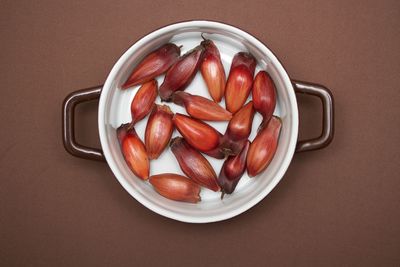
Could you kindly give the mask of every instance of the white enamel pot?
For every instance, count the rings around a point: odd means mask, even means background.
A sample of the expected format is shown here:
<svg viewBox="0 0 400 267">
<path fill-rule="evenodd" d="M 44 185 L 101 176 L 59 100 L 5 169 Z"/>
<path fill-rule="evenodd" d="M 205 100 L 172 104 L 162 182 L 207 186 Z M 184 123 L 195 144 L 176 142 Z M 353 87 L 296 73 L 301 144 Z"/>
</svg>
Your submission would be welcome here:
<svg viewBox="0 0 400 267">
<path fill-rule="evenodd" d="M 65 149 L 74 156 L 96 160 L 106 160 L 114 175 L 129 194 L 146 207 L 159 214 L 182 222 L 205 223 L 228 219 L 244 212 L 259 202 L 275 187 L 285 174 L 295 152 L 309 151 L 325 147 L 332 141 L 334 130 L 333 97 L 329 90 L 321 85 L 291 80 L 280 62 L 270 49 L 256 38 L 243 30 L 220 22 L 204 21 L 189 21 L 166 26 L 150 33 L 133 44 L 118 60 L 107 77 L 104 85 L 76 91 L 67 96 L 63 104 L 63 138 Z M 282 119 L 282 129 L 276 153 L 269 167 L 260 175 L 250 179 L 245 173 L 233 194 L 220 199 L 220 194 L 203 189 L 201 195 L 202 201 L 196 205 L 168 200 L 156 193 L 150 184 L 135 177 L 126 164 L 120 150 L 115 130 L 120 124 L 130 121 L 130 103 L 138 89 L 120 90 L 133 68 L 144 56 L 164 43 L 173 42 L 182 46 L 182 54 L 199 44 L 201 40 L 201 34 L 214 41 L 220 51 L 222 60 L 227 74 L 234 54 L 240 51 L 247 51 L 253 54 L 258 62 L 256 72 L 262 69 L 267 71 L 275 82 L 277 93 L 277 107 L 274 113 Z M 77 143 L 74 136 L 74 111 L 76 104 L 100 98 L 98 109 L 98 126 L 101 144 L 101 149 L 90 148 Z M 298 141 L 299 119 L 296 92 L 315 96 L 321 99 L 323 108 L 323 122 L 321 136 L 308 140 Z M 166 172 L 182 173 L 171 151 L 167 149 L 157 160 L 151 162 L 151 175 Z M 208 92 L 200 74 L 198 74 L 186 90 L 191 93 L 208 97 Z M 135 126 L 139 136 L 143 138 L 147 117 Z M 256 115 L 253 124 L 253 129 L 250 140 L 254 138 L 261 119 L 260 115 Z M 223 161 L 207 157 L 218 174 Z M 209 123 L 223 134 L 227 123 Z M 182 108 L 171 104 L 172 111 L 186 113 Z M 157 81 L 161 84 L 163 77 L 159 77 Z"/>
</svg>

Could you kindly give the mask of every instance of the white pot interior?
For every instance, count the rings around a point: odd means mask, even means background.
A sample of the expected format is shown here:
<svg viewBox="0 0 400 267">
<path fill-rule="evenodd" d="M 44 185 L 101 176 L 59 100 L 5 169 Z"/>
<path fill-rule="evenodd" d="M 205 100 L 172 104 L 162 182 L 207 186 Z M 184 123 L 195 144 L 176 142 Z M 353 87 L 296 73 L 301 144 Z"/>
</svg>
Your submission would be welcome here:
<svg viewBox="0 0 400 267">
<path fill-rule="evenodd" d="M 141 39 L 126 51 L 117 62 L 110 73 L 104 85 L 99 104 L 99 133 L 104 154 L 109 165 L 121 185 L 138 201 L 153 211 L 170 218 L 186 222 L 204 223 L 227 219 L 237 215 L 252 207 L 261 200 L 273 189 L 283 176 L 292 158 L 297 140 L 298 128 L 298 113 L 296 99 L 290 79 L 280 63 L 268 48 L 252 36 L 234 27 L 220 23 L 205 21 L 190 21 L 171 25 L 155 31 Z M 130 121 L 130 104 L 137 91 L 137 87 L 122 91 L 120 87 L 127 78 L 133 68 L 145 55 L 166 42 L 173 42 L 178 45 L 182 45 L 182 54 L 196 46 L 201 42 L 201 32 L 207 38 L 213 40 L 219 49 L 226 73 L 228 76 L 231 61 L 235 53 L 242 51 L 250 51 L 258 60 L 257 70 L 267 70 L 273 79 L 277 88 L 277 107 L 274 113 L 282 119 L 283 125 L 276 155 L 266 171 L 257 177 L 249 179 L 246 172 L 232 195 L 226 195 L 222 201 L 219 194 L 206 189 L 202 189 L 202 201 L 197 204 L 191 204 L 172 201 L 165 198 L 156 193 L 150 184 L 135 177 L 126 164 L 120 150 L 116 134 L 116 128 L 122 124 Z M 183 174 L 171 150 L 167 148 L 159 158 L 151 162 L 151 175 L 168 172 Z M 199 72 L 186 91 L 195 94 L 209 97 L 208 90 Z M 134 127 L 143 141 L 147 121 L 147 117 Z M 218 175 L 223 161 L 206 156 Z M 253 124 L 253 129 L 250 140 L 254 139 L 258 127 L 261 121 L 261 116 L 256 114 Z M 224 134 L 227 123 L 215 123 L 207 122 Z M 171 103 L 167 103 L 173 111 L 186 114 L 183 108 Z M 164 77 L 159 77 L 158 81 L 160 86 Z M 180 135 L 176 130 L 174 136 Z M 159 97 L 156 102 L 161 103 Z"/>
</svg>

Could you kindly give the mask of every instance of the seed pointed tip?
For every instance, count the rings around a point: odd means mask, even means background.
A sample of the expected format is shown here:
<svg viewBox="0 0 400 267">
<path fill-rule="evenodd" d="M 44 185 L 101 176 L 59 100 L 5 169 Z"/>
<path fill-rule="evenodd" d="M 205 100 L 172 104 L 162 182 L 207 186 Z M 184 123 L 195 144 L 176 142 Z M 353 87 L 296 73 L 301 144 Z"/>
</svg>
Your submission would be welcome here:
<svg viewBox="0 0 400 267">
<path fill-rule="evenodd" d="M 172 115 L 173 113 L 171 109 L 168 105 L 164 104 L 160 105 L 156 104 L 154 104 L 154 109 L 156 109 Z"/>
<path fill-rule="evenodd" d="M 178 136 L 177 136 L 173 138 L 172 138 L 169 144 L 170 147 L 174 146 L 176 143 L 180 141 L 182 137 Z"/>
<path fill-rule="evenodd" d="M 223 147 L 223 148 L 220 149 L 222 153 L 226 156 L 231 156 L 236 154 L 231 150 L 233 149 Z"/>
<path fill-rule="evenodd" d="M 126 127 L 127 132 L 129 132 L 133 130 L 134 128 L 134 121 L 133 121 L 129 123 L 127 123 L 127 129 Z"/>
<path fill-rule="evenodd" d="M 257 129 L 257 133 L 258 132 L 262 130 L 262 127 L 263 129 L 265 125 L 265 121 L 262 121 Z"/>
<path fill-rule="evenodd" d="M 225 195 L 225 192 L 223 191 L 221 191 L 221 195 L 220 198 L 222 201 Z"/>
<path fill-rule="evenodd" d="M 249 178 L 253 178 L 257 175 L 255 175 L 251 173 L 252 174 L 248 173 Z"/>
</svg>

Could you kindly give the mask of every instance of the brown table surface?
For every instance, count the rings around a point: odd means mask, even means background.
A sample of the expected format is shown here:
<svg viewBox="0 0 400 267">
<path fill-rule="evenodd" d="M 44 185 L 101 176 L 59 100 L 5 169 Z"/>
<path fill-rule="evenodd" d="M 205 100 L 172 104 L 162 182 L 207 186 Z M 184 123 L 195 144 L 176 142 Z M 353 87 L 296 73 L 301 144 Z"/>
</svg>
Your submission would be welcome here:
<svg viewBox="0 0 400 267">
<path fill-rule="evenodd" d="M 400 1 L 246 1 L 170 1 L 129 1 L 0 1 L 0 114 L 2 128 L 0 132 L 0 266 L 297 266 L 395 266 L 400 264 L 400 74 Z M 186 224 L 165 218 L 147 209 L 131 197 L 119 184 L 106 164 L 72 157 L 64 151 L 61 139 L 61 104 L 64 97 L 75 90 L 103 83 L 110 69 L 122 53 L 139 38 L 155 29 L 174 22 L 194 19 L 206 19 L 222 21 L 239 27 L 258 37 L 278 55 L 292 78 L 321 83 L 332 89 L 336 102 L 336 134 L 333 143 L 323 150 L 295 155 L 283 180 L 262 202 L 240 216 L 223 222 L 203 225 Z M 78 140 L 85 144 L 99 146 L 96 119 L 97 102 L 78 107 L 77 116 Z M 321 109 L 319 100 L 301 97 L 299 101 L 301 116 L 300 137 L 312 137 L 320 132 Z"/>
</svg>

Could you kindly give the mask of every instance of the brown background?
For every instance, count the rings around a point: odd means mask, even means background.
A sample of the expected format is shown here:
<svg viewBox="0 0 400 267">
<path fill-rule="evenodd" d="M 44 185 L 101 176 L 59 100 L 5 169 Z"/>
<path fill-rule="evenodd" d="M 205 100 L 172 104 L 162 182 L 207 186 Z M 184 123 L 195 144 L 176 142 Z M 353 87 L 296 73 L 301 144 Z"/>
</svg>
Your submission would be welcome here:
<svg viewBox="0 0 400 267">
<path fill-rule="evenodd" d="M 0 266 L 210 266 L 308 266 L 312 265 L 395 266 L 400 264 L 400 92 L 400 5 L 398 1 L 263 1 L 176 1 L 168 3 L 163 1 L 4 1 L 0 2 L 0 118 Z M 247 212 L 228 221 L 204 225 L 185 224 L 162 217 L 148 210 L 128 195 L 113 176 L 107 164 L 74 158 L 64 151 L 61 140 L 61 104 L 64 97 L 72 91 L 102 83 L 115 62 L 124 51 L 140 37 L 166 24 L 189 19 L 212 19 L 232 24 L 250 32 L 268 45 L 282 61 L 292 78 L 322 83 L 332 89 L 336 102 L 336 136 L 331 146 L 324 150 L 296 155 L 285 177 L 267 198 Z M 99 145 L 96 121 L 96 102 L 80 107 L 77 113 L 78 139 L 85 144 Z M 301 97 L 300 101 L 301 123 L 301 136 L 313 136 L 320 132 L 320 106 L 317 100 Z"/>
</svg>

